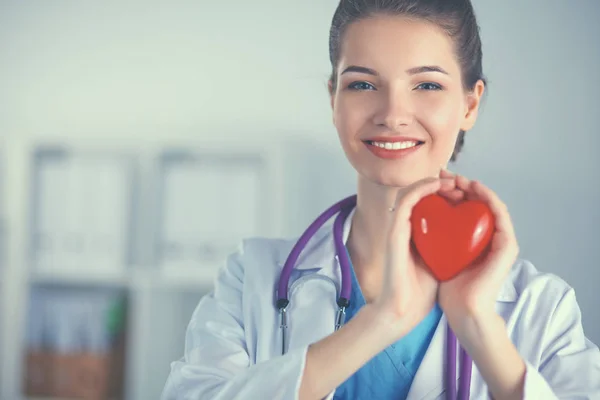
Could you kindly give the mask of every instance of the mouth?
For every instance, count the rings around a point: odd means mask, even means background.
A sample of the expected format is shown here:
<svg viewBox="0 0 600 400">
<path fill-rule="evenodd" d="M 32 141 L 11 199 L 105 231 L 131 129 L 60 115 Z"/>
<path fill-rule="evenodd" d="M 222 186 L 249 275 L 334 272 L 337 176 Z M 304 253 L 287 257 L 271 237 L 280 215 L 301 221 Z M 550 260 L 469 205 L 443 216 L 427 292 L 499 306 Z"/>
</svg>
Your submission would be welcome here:
<svg viewBox="0 0 600 400">
<path fill-rule="evenodd" d="M 378 158 L 388 160 L 394 160 L 404 158 L 418 151 L 422 147 L 425 142 L 419 140 L 407 138 L 398 138 L 392 141 L 386 140 L 387 141 L 375 140 L 364 140 L 365 145 L 372 154 Z"/>
<path fill-rule="evenodd" d="M 363 141 L 368 145 L 376 147 L 384 150 L 395 151 L 411 149 L 418 147 L 424 144 L 425 142 L 417 140 L 393 141 L 382 141 L 367 140 Z"/>
</svg>

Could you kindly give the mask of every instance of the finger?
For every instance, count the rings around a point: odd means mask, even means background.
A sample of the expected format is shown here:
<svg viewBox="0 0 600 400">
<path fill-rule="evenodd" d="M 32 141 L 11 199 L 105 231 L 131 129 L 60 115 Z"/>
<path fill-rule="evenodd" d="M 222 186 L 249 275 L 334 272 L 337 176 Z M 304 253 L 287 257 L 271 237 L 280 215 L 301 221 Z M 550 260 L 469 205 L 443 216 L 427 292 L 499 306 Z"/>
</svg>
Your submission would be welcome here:
<svg viewBox="0 0 600 400">
<path fill-rule="evenodd" d="M 395 266 L 394 271 L 388 271 L 389 274 L 402 274 L 410 265 L 405 261 L 406 254 L 402 250 L 410 251 L 411 237 L 411 224 L 410 220 L 412 213 L 414 207 L 421 199 L 442 189 L 450 192 L 455 186 L 455 182 L 453 178 L 426 178 L 411 185 L 401 192 L 394 208 L 392 208 L 393 212 L 390 222 L 389 232 L 386 245 L 389 246 L 388 256 L 393 257 L 401 257 L 397 260 L 389 260 Z M 390 276 L 389 279 L 396 279 Z"/>
<path fill-rule="evenodd" d="M 444 178 L 440 179 L 440 187 L 437 191 L 450 191 L 455 189 L 456 187 L 456 183 L 454 179 L 455 178 Z"/>
<path fill-rule="evenodd" d="M 468 193 L 468 192 L 472 191 L 472 188 L 470 187 L 471 181 L 467 178 L 461 175 L 456 175 L 455 180 L 456 178 L 456 186 L 462 190 Z"/>
<path fill-rule="evenodd" d="M 463 190 L 457 189 L 452 189 L 454 190 L 446 191 L 439 191 L 438 194 L 443 197 L 450 201 L 451 203 L 456 204 L 464 200 L 466 196 L 465 192 Z"/>
<path fill-rule="evenodd" d="M 445 178 L 427 177 L 429 178 L 422 179 L 410 185 L 398 192 L 395 201 L 390 210 L 391 211 L 397 210 L 401 204 L 411 197 L 420 192 L 434 192 L 437 190 L 452 190 L 455 185 L 452 179 Z"/>
<path fill-rule="evenodd" d="M 453 178 L 427 178 L 416 183 L 408 187 L 407 190 L 400 194 L 396 207 L 396 217 L 405 220 L 409 220 L 414 206 L 423 198 L 439 191 L 452 191 L 455 187 L 455 182 Z"/>
<path fill-rule="evenodd" d="M 497 194 L 478 181 L 473 181 L 472 188 L 473 192 L 477 195 L 478 199 L 486 203 L 490 208 L 495 218 L 496 231 L 507 234 L 511 239 L 515 238 L 514 228 L 507 207 L 500 199 Z"/>
<path fill-rule="evenodd" d="M 465 193 L 470 184 L 469 180 L 463 176 L 455 174 L 448 170 L 443 167 L 440 172 L 440 177 L 447 178 L 452 178 L 456 179 L 456 184 L 457 188 L 449 192 L 441 191 L 438 193 L 450 201 L 450 202 L 455 204 L 463 200 L 468 197 Z"/>
<path fill-rule="evenodd" d="M 403 241 L 409 242 L 410 236 L 410 218 L 414 207 L 422 198 L 435 193 L 441 190 L 450 191 L 455 187 L 455 183 L 454 179 L 442 178 L 428 178 L 417 182 L 410 186 L 400 194 L 396 204 L 391 210 L 393 212 L 391 224 L 391 230 L 389 238 L 393 243 L 399 243 Z"/>
<path fill-rule="evenodd" d="M 455 176 L 453 173 L 446 169 L 445 168 L 441 168 L 439 176 L 441 178 L 454 178 Z"/>
</svg>

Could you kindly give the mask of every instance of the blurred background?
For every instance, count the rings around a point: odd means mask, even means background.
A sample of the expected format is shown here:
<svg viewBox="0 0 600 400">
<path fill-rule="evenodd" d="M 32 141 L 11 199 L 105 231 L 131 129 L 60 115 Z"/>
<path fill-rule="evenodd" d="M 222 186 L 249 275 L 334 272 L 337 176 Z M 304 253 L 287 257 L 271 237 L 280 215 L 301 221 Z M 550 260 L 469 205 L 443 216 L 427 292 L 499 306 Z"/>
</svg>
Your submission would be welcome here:
<svg viewBox="0 0 600 400">
<path fill-rule="evenodd" d="M 354 192 L 355 176 L 341 150 L 331 119 L 326 83 L 329 74 L 328 29 L 337 0 L 180 1 L 0 1 L 0 203 L 1 207 L 0 324 L 0 400 L 52 398 L 121 398 L 143 400 L 159 398 L 172 361 L 182 356 L 185 327 L 198 300 L 211 289 L 214 274 L 243 236 L 297 236 L 324 207 Z M 524 257 L 541 269 L 559 275 L 576 289 L 588 338 L 600 344 L 600 313 L 599 309 L 600 259 L 600 130 L 600 3 L 596 0 L 546 0 L 475 1 L 484 47 L 484 70 L 489 80 L 489 90 L 476 128 L 467 134 L 465 151 L 453 169 L 492 186 L 509 206 Z"/>
</svg>

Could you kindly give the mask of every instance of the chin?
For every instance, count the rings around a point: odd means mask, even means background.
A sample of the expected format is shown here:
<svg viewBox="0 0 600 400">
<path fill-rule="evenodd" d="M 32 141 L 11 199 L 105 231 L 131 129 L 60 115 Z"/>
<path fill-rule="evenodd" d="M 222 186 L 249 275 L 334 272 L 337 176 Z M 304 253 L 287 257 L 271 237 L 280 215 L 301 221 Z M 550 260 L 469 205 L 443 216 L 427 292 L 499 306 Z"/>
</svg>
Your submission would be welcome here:
<svg viewBox="0 0 600 400">
<path fill-rule="evenodd" d="M 429 175 L 417 173 L 417 171 L 404 173 L 400 171 L 396 170 L 397 171 L 378 171 L 378 173 L 373 174 L 369 174 L 368 179 L 372 182 L 378 185 L 396 188 L 401 188 L 406 187 L 418 181 L 427 177 Z"/>
<path fill-rule="evenodd" d="M 373 160 L 372 155 L 368 154 L 351 154 L 348 158 L 355 170 L 359 172 L 360 177 L 375 186 L 384 186 L 392 188 L 399 188 L 406 187 L 420 180 L 430 177 L 438 177 L 440 168 L 443 163 L 438 163 L 424 156 L 415 154 L 416 158 L 412 157 L 403 160 L 401 159 L 393 161 L 389 160 Z"/>
</svg>

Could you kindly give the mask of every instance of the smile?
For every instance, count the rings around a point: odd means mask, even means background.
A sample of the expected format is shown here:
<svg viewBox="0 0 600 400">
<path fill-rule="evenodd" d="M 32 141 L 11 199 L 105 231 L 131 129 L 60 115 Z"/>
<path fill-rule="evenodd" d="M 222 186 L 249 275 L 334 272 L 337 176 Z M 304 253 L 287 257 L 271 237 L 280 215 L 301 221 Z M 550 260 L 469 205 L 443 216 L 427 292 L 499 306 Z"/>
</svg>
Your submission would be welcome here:
<svg viewBox="0 0 600 400">
<path fill-rule="evenodd" d="M 419 141 L 404 141 L 388 142 L 366 141 L 366 143 L 381 148 L 389 150 L 398 150 L 411 148 L 419 145 L 423 143 Z"/>
<path fill-rule="evenodd" d="M 364 142 L 368 149 L 376 156 L 383 159 L 395 159 L 403 157 L 416 151 L 425 143 L 417 140 L 386 142 L 368 140 Z"/>
</svg>

